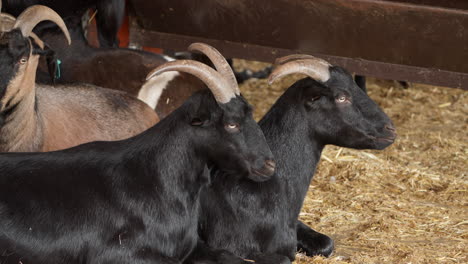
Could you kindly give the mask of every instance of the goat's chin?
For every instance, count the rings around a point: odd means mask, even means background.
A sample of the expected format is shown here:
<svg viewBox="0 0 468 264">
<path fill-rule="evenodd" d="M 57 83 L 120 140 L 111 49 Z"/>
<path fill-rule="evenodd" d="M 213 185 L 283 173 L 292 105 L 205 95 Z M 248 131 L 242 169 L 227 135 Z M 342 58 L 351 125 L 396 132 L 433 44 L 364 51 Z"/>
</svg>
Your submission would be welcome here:
<svg viewBox="0 0 468 264">
<path fill-rule="evenodd" d="M 377 136 L 365 135 L 361 137 L 360 136 L 360 140 L 355 140 L 342 145 L 342 146 L 350 148 L 359 149 L 371 149 L 382 150 L 394 143 L 396 137 L 394 136 Z"/>
<path fill-rule="evenodd" d="M 375 149 L 380 150 L 382 150 L 393 144 L 395 140 L 395 138 L 376 138 L 374 141 Z"/>
<path fill-rule="evenodd" d="M 270 179 L 272 175 L 268 175 L 263 173 L 262 171 L 253 169 L 252 170 L 247 176 L 247 178 L 253 181 L 258 182 L 262 182 L 266 181 Z"/>
</svg>

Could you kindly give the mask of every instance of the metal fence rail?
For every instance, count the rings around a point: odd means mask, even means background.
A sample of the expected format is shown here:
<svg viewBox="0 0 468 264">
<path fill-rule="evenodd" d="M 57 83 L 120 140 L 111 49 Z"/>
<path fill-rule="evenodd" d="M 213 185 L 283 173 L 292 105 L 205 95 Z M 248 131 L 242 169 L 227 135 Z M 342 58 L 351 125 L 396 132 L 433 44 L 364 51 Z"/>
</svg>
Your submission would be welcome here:
<svg viewBox="0 0 468 264">
<path fill-rule="evenodd" d="M 277 57 L 292 53 L 307 53 L 328 59 L 331 63 L 343 66 L 356 73 L 376 77 L 468 89 L 468 1 L 460 0 L 437 1 L 433 0 L 375 0 L 241 0 L 200 0 L 196 1 L 170 0 L 147 1 L 143 0 L 131 0 L 137 18 L 131 23 L 130 41 L 135 44 L 180 50 L 185 50 L 188 44 L 195 41 L 203 41 L 215 46 L 227 56 L 271 62 Z"/>
</svg>

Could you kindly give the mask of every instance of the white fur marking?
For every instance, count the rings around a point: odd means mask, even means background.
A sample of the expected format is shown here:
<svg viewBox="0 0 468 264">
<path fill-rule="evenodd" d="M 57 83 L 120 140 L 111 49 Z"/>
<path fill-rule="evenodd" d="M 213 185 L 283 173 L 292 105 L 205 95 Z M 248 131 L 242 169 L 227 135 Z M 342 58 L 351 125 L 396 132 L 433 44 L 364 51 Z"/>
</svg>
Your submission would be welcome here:
<svg viewBox="0 0 468 264">
<path fill-rule="evenodd" d="M 169 82 L 179 75 L 179 72 L 173 71 L 169 72 L 166 72 L 154 77 L 147 81 L 145 83 L 140 90 L 138 94 L 138 98 L 147 104 L 153 109 L 155 109 L 157 105 L 161 95 L 163 91 L 167 86 Z"/>
<path fill-rule="evenodd" d="M 171 61 L 175 61 L 176 59 L 170 56 L 166 55 L 162 55 L 162 56 L 166 61 L 170 62 Z"/>
</svg>

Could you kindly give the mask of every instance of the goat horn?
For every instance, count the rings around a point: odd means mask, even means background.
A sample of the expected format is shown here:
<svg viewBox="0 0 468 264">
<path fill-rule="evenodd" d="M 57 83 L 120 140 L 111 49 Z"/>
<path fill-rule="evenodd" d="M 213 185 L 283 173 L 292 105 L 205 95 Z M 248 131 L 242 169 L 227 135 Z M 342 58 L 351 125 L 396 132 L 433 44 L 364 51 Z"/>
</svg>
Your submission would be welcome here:
<svg viewBox="0 0 468 264">
<path fill-rule="evenodd" d="M 235 92 L 236 96 L 240 94 L 240 92 L 236 78 L 232 69 L 222 54 L 212 46 L 202 43 L 192 43 L 188 48 L 189 51 L 197 51 L 202 53 L 208 57 L 212 62 L 217 70 L 225 79 L 231 87 L 231 89 Z"/>
<path fill-rule="evenodd" d="M 69 44 L 71 44 L 71 39 L 67 28 L 64 22 L 61 18 L 56 12 L 49 8 L 45 6 L 39 5 L 35 5 L 28 8 L 20 14 L 15 23 L 14 28 L 19 28 L 24 36 L 26 37 L 30 36 L 31 32 L 38 23 L 48 20 L 53 22 L 59 26 L 62 31 L 65 35 Z"/>
<path fill-rule="evenodd" d="M 168 62 L 158 67 L 153 70 L 147 75 L 146 80 L 150 80 L 157 75 L 169 71 L 178 71 L 185 72 L 191 74 L 195 76 L 204 82 L 213 94 L 217 102 L 224 104 L 229 102 L 229 101 L 236 96 L 229 86 L 220 74 L 216 71 L 210 67 L 204 64 L 197 61 L 187 60 L 180 60 Z"/>
<path fill-rule="evenodd" d="M 41 49 L 44 49 L 45 45 L 43 41 L 34 33 L 31 33 L 30 36 L 38 45 Z"/>
<path fill-rule="evenodd" d="M 293 60 L 280 65 L 275 68 L 269 77 L 269 84 L 271 84 L 276 80 L 284 76 L 295 73 L 301 73 L 306 75 L 317 81 L 324 82 L 328 81 L 330 77 L 330 72 L 329 70 L 330 64 L 324 64 L 322 59 L 305 59 Z"/>
<path fill-rule="evenodd" d="M 15 23 L 16 19 L 16 18 L 9 14 L 5 13 L 0 13 L 0 31 L 2 32 L 6 32 L 11 31 Z M 32 32 L 30 35 L 30 36 L 42 49 L 44 48 L 44 44 L 42 40 L 34 33 Z"/>
<path fill-rule="evenodd" d="M 276 65 L 280 65 L 290 61 L 302 59 L 311 59 L 329 66 L 332 66 L 328 62 L 322 59 L 315 57 L 311 55 L 305 54 L 293 54 L 291 55 L 290 55 L 279 58 L 276 59 L 275 62 Z"/>
</svg>

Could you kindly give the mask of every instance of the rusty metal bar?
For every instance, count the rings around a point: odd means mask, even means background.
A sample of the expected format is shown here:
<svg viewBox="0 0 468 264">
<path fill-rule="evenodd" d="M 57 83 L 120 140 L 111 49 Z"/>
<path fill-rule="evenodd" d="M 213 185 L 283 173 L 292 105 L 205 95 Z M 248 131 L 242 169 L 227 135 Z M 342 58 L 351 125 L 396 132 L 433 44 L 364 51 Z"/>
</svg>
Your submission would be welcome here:
<svg viewBox="0 0 468 264">
<path fill-rule="evenodd" d="M 454 0 L 439 2 L 432 0 L 317 0 L 313 1 L 299 0 L 259 0 L 255 1 L 241 0 L 201 0 L 197 1 L 167 0 L 150 1 L 140 0 L 132 0 L 141 27 L 132 22 L 130 40 L 139 44 L 182 50 L 192 41 L 204 41 L 216 46 L 228 56 L 263 61 L 270 61 L 279 56 L 298 52 L 321 56 L 356 73 L 382 78 L 402 80 L 468 89 L 468 9 L 465 9 L 468 1 Z"/>
<path fill-rule="evenodd" d="M 468 74 L 446 71 L 435 69 L 401 65 L 342 57 L 318 54 L 311 54 L 325 59 L 336 65 L 344 67 L 351 72 L 362 75 L 371 76 L 384 79 L 389 79 L 429 84 L 448 87 L 468 89 Z M 143 29 L 139 29 L 134 25 L 130 37 L 131 41 L 144 46 L 154 46 L 176 50 L 185 51 L 190 44 L 194 42 L 203 42 L 214 46 L 226 56 L 236 58 L 243 58 L 249 60 L 255 60 L 273 63 L 276 58 L 290 54 L 297 53 L 306 53 L 301 51 L 282 49 L 224 41 L 179 35 L 149 31 Z"/>
</svg>

